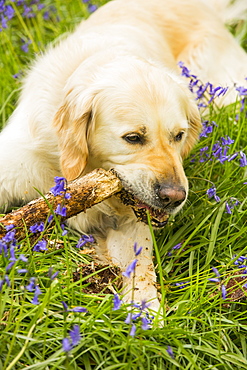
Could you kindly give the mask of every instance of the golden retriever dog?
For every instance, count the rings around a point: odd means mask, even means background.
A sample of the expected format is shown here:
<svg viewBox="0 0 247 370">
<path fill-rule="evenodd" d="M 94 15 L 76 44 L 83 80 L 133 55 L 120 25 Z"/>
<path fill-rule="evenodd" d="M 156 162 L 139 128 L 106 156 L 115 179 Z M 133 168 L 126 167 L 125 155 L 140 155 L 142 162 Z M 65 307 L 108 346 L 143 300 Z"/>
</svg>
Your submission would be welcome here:
<svg viewBox="0 0 247 370">
<path fill-rule="evenodd" d="M 221 16 L 227 14 L 226 1 L 180 0 L 114 0 L 105 5 L 80 24 L 74 32 L 56 46 L 51 48 L 34 63 L 25 80 L 18 105 L 0 137 L 0 204 L 2 208 L 23 203 L 37 197 L 36 187 L 45 194 L 53 185 L 55 176 L 63 176 L 69 181 L 80 177 L 96 168 L 114 169 L 122 181 L 125 188 L 137 199 L 140 210 L 148 210 L 154 227 L 163 227 L 169 214 L 174 214 L 182 208 L 188 196 L 188 183 L 183 168 L 182 162 L 196 142 L 201 128 L 200 118 L 196 103 L 179 71 L 178 62 L 182 61 L 203 81 L 232 88 L 236 84 L 242 85 L 247 74 L 247 56 L 225 27 Z M 116 196 L 69 220 L 69 225 L 81 232 L 93 234 L 97 242 L 97 253 L 102 260 L 119 265 L 123 271 L 135 257 L 133 247 L 134 243 L 143 248 L 136 267 L 135 290 L 135 301 L 152 300 L 152 307 L 157 310 L 159 305 L 155 283 L 155 273 L 152 258 L 152 242 L 149 227 L 146 222 L 140 222 L 131 207 L 124 205 Z M 125 299 L 130 300 L 132 283 L 130 279 L 125 278 Z M 226 104 L 236 99 L 236 92 L 231 89 L 220 104 Z M 243 4 L 241 0 L 232 11 L 241 11 Z"/>
</svg>

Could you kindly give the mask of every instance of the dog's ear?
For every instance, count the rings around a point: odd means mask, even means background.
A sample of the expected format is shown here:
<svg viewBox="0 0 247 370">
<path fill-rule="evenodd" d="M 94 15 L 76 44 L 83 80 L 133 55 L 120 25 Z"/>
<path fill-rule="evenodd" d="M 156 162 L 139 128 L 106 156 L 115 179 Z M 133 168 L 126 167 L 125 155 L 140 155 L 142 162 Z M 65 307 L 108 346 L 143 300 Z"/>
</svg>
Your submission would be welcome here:
<svg viewBox="0 0 247 370">
<path fill-rule="evenodd" d="M 59 109 L 55 115 L 53 123 L 58 135 L 59 148 L 61 152 L 60 157 L 60 164 L 63 175 L 69 181 L 73 180 L 81 175 L 87 163 L 88 151 L 87 139 L 89 126 L 93 117 L 92 110 L 93 100 L 95 95 L 91 92 L 85 90 L 82 97 L 77 95 L 74 91 L 70 91 L 67 95 L 64 104 Z"/>
<path fill-rule="evenodd" d="M 190 152 L 198 140 L 199 138 L 199 134 L 201 131 L 202 127 L 200 115 L 197 107 L 194 101 L 190 101 L 189 109 L 187 113 L 189 124 L 188 137 L 187 135 L 186 141 L 182 149 L 181 154 L 182 158 L 185 158 Z"/>
</svg>

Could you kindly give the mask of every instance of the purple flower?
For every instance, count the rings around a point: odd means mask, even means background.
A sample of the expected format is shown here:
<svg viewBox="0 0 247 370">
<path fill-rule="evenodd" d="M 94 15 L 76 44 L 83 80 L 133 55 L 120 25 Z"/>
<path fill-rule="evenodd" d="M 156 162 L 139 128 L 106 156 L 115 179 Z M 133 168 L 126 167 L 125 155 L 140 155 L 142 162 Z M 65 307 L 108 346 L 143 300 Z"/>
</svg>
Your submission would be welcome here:
<svg viewBox="0 0 247 370">
<path fill-rule="evenodd" d="M 23 40 L 21 40 L 23 44 L 21 46 L 21 50 L 25 52 L 26 53 L 28 53 L 29 49 L 29 45 L 31 44 L 31 40 L 29 40 L 26 42 Z"/>
<path fill-rule="evenodd" d="M 226 213 L 231 214 L 232 214 L 231 208 L 229 204 L 228 203 L 227 201 L 225 204 L 226 209 Z"/>
<path fill-rule="evenodd" d="M 55 216 L 51 215 L 49 216 L 47 221 L 49 222 L 47 223 L 53 222 L 51 221 L 55 218 L 53 217 Z"/>
<path fill-rule="evenodd" d="M 208 280 L 212 282 L 218 283 L 219 281 L 220 283 L 220 279 L 218 278 L 209 278 Z"/>
<path fill-rule="evenodd" d="M 29 283 L 25 288 L 29 291 L 31 292 L 34 291 L 36 285 L 35 280 L 35 278 L 33 277 L 31 277 Z"/>
<path fill-rule="evenodd" d="M 51 189 L 50 187 L 50 191 L 54 196 L 63 195 L 66 191 L 66 184 L 67 182 L 65 178 L 64 177 L 60 177 L 56 176 L 54 179 L 55 183 L 55 187 L 54 185 Z"/>
<path fill-rule="evenodd" d="M 222 145 L 226 146 L 224 145 L 230 145 L 234 143 L 234 139 L 233 141 L 229 136 L 225 137 L 227 138 L 221 137 L 221 138 Z"/>
<path fill-rule="evenodd" d="M 17 261 L 17 258 L 15 256 L 15 247 L 14 246 L 10 246 L 9 251 L 10 256 L 9 261 L 15 261 L 13 262 Z"/>
<path fill-rule="evenodd" d="M 66 207 L 61 205 L 62 204 L 58 204 L 56 209 L 55 212 L 56 214 L 62 216 L 62 217 L 66 217 Z"/>
<path fill-rule="evenodd" d="M 142 249 L 142 248 L 141 246 L 138 250 L 137 248 L 137 244 L 135 241 L 134 245 L 133 249 L 134 249 L 135 256 L 137 256 L 141 253 Z"/>
<path fill-rule="evenodd" d="M 17 270 L 18 274 L 23 274 L 28 272 L 28 270 L 24 268 L 23 269 L 19 269 Z"/>
<path fill-rule="evenodd" d="M 67 313 L 68 309 L 68 305 L 63 301 L 61 301 L 62 304 L 64 308 L 64 312 L 65 310 Z"/>
<path fill-rule="evenodd" d="M 29 230 L 33 233 L 39 232 L 43 232 L 45 228 L 44 226 L 44 222 L 39 222 L 31 226 Z"/>
<path fill-rule="evenodd" d="M 227 160 L 229 161 L 227 162 L 229 162 L 233 160 L 237 157 L 238 157 L 239 153 L 235 153 L 231 155 L 230 155 Z"/>
<path fill-rule="evenodd" d="M 124 322 L 127 324 L 130 324 L 132 321 L 132 313 L 129 312 L 127 315 L 127 316 Z"/>
<path fill-rule="evenodd" d="M 188 282 L 178 282 L 174 284 L 179 287 L 181 289 L 187 288 L 186 287 L 186 285 L 190 283 Z"/>
<path fill-rule="evenodd" d="M 131 329 L 129 335 L 132 337 L 134 337 L 136 333 L 136 328 L 135 324 L 132 324 Z"/>
<path fill-rule="evenodd" d="M 142 317 L 141 319 L 142 323 L 142 329 L 144 330 L 148 330 L 150 327 L 150 322 L 146 317 Z"/>
<path fill-rule="evenodd" d="M 67 338 L 63 338 L 62 343 L 63 350 L 64 352 L 68 352 L 72 349 L 72 345 L 69 339 Z"/>
<path fill-rule="evenodd" d="M 62 222 L 61 226 L 60 224 L 62 231 L 63 229 L 62 236 L 65 236 L 68 232 L 69 231 L 65 230 L 65 226 Z"/>
<path fill-rule="evenodd" d="M 38 296 L 42 293 L 39 287 L 36 285 L 35 288 L 34 296 L 31 302 L 33 304 L 37 305 L 41 302 L 38 301 Z"/>
<path fill-rule="evenodd" d="M 224 299 L 225 301 L 227 294 L 227 290 L 225 285 L 222 285 L 221 288 L 222 295 L 222 299 Z"/>
<path fill-rule="evenodd" d="M 45 240 L 40 240 L 40 241 L 36 243 L 37 244 L 33 247 L 33 251 L 39 252 L 48 250 L 47 245 L 47 241 Z"/>
<path fill-rule="evenodd" d="M 80 329 L 79 325 L 74 325 L 72 329 L 69 333 L 72 343 L 72 346 L 75 346 L 80 342 L 81 338 L 80 333 Z"/>
<path fill-rule="evenodd" d="M 94 241 L 94 239 L 92 235 L 82 235 L 79 240 L 76 246 L 77 248 L 81 248 L 82 247 L 86 244 L 89 243 L 93 243 Z"/>
<path fill-rule="evenodd" d="M 113 301 L 113 310 L 117 310 L 121 307 L 122 303 L 122 302 L 119 297 L 118 294 L 114 294 Z"/>
<path fill-rule="evenodd" d="M 11 230 L 13 231 L 8 231 L 4 237 L 2 239 L 3 242 L 8 243 L 12 243 L 12 245 L 16 245 L 16 241 L 15 236 L 16 230 Z"/>
<path fill-rule="evenodd" d="M 5 275 L 4 280 L 7 286 L 10 287 L 10 281 L 8 275 Z"/>
<path fill-rule="evenodd" d="M 8 224 L 10 225 L 6 225 L 5 228 L 8 232 L 9 231 L 15 227 L 14 224 Z"/>
<path fill-rule="evenodd" d="M 240 167 L 243 167 L 247 166 L 247 161 L 246 154 L 241 151 L 240 152 L 240 158 L 241 156 L 240 161 Z"/>
<path fill-rule="evenodd" d="M 212 270 L 218 278 L 219 277 L 221 276 L 217 268 L 213 267 L 212 266 Z"/>
<path fill-rule="evenodd" d="M 167 351 L 167 352 L 172 359 L 174 359 L 174 354 L 171 346 L 169 345 L 168 344 Z"/>
<path fill-rule="evenodd" d="M 216 196 L 216 188 L 214 187 L 211 188 L 206 191 L 208 192 L 206 192 L 209 198 L 214 197 L 214 198 L 216 202 L 220 202 L 220 198 L 217 194 Z"/>
<path fill-rule="evenodd" d="M 1 293 L 4 284 L 6 284 L 9 288 L 10 286 L 10 281 L 8 276 L 6 274 L 5 277 L 1 280 L 0 281 L 0 291 Z"/>
<path fill-rule="evenodd" d="M 53 269 L 51 266 L 48 271 L 48 277 L 52 280 L 53 280 L 58 276 L 59 272 L 60 271 L 58 271 L 54 273 L 53 274 Z"/>
<path fill-rule="evenodd" d="M 6 266 L 6 271 L 8 271 L 14 266 L 15 262 L 15 261 L 11 262 Z"/>
<path fill-rule="evenodd" d="M 133 273 L 134 273 L 136 266 L 136 265 L 138 261 L 136 258 L 135 260 L 134 260 L 127 266 L 126 270 L 122 273 L 125 277 L 130 278 L 132 272 Z"/>
<path fill-rule="evenodd" d="M 84 307 L 79 306 L 75 307 L 69 310 L 70 312 L 85 313 L 89 311 Z"/>
<path fill-rule="evenodd" d="M 97 10 L 97 6 L 93 4 L 89 4 L 88 6 L 88 10 L 91 14 L 92 13 Z"/>
<path fill-rule="evenodd" d="M 20 260 L 24 262 L 28 262 L 28 258 L 26 257 L 22 254 L 20 254 L 19 259 Z"/>
</svg>

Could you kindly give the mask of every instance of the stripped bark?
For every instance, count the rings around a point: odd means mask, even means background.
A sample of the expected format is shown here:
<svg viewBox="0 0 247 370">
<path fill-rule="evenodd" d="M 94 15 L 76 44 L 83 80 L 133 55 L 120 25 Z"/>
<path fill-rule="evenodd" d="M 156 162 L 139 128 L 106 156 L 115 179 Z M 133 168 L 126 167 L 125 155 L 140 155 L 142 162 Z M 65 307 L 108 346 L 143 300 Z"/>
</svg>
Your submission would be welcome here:
<svg viewBox="0 0 247 370">
<path fill-rule="evenodd" d="M 71 195 L 71 199 L 65 199 L 63 195 L 55 196 L 50 192 L 43 197 L 41 197 L 30 202 L 24 206 L 8 214 L 4 217 L 0 219 L 0 238 L 6 234 L 6 226 L 14 224 L 16 229 L 16 238 L 19 239 L 24 238 L 26 234 L 25 230 L 37 222 L 44 222 L 47 220 L 47 216 L 53 212 L 59 204 L 66 207 L 66 215 L 63 219 L 69 218 L 76 215 L 81 212 L 85 212 L 89 208 L 105 200 L 115 194 L 121 191 L 122 187 L 121 181 L 110 171 L 106 171 L 102 169 L 97 169 L 82 177 L 69 183 L 68 182 L 67 191 L 65 191 Z"/>
</svg>

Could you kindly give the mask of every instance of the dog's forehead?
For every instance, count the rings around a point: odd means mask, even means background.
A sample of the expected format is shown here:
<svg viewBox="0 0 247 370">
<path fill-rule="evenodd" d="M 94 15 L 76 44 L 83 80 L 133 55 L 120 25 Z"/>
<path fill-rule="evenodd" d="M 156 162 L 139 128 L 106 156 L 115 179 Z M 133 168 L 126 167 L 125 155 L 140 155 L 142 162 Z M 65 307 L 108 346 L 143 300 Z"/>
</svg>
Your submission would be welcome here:
<svg viewBox="0 0 247 370">
<path fill-rule="evenodd" d="M 186 111 L 186 106 L 184 106 L 184 102 L 177 97 L 168 99 L 165 96 L 164 99 L 138 99 L 138 98 L 130 100 L 123 99 L 123 101 L 120 96 L 116 99 L 113 99 L 100 110 L 100 114 L 98 116 L 99 125 L 107 126 L 107 130 L 114 131 L 120 135 L 129 132 L 139 131 L 145 134 L 156 133 L 156 130 L 163 133 L 170 132 L 175 132 L 181 130 L 185 130 L 189 127 Z"/>
</svg>

